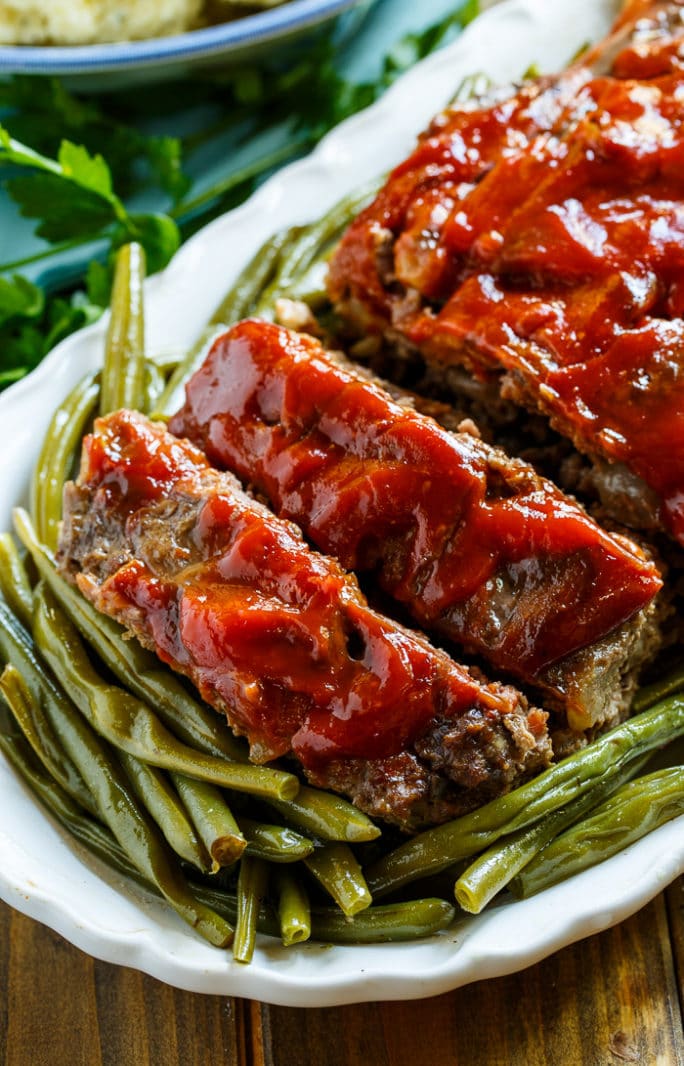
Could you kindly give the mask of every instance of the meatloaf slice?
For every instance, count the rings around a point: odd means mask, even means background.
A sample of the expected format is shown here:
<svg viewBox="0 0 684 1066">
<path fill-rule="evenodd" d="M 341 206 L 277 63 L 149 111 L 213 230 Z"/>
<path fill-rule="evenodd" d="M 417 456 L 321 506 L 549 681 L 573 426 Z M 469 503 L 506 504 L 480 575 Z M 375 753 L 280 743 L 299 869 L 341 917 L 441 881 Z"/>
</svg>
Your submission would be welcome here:
<svg viewBox="0 0 684 1066">
<path fill-rule="evenodd" d="M 93 434 L 85 439 L 79 480 L 66 486 L 59 567 L 100 610 L 118 620 L 147 647 L 196 684 L 205 699 L 224 713 L 235 732 L 247 736 L 253 760 L 262 762 L 294 754 L 313 783 L 343 790 L 363 809 L 409 830 L 450 818 L 500 794 L 546 766 L 552 756 L 545 715 L 509 686 L 483 683 L 423 638 L 370 610 L 355 580 L 334 561 L 309 549 L 298 530 L 246 495 L 232 476 L 212 469 L 199 451 L 137 414 L 123 411 L 98 420 Z"/>
<path fill-rule="evenodd" d="M 383 590 L 406 606 L 419 625 L 449 638 L 501 670 L 543 690 L 545 699 L 562 710 L 577 733 L 620 717 L 628 705 L 639 668 L 658 644 L 653 601 L 662 584 L 657 569 L 632 540 L 605 532 L 570 498 L 523 463 L 465 433 L 454 434 L 396 400 L 349 365 L 341 365 L 315 340 L 257 320 L 239 323 L 215 342 L 205 361 L 187 385 L 187 402 L 168 424 L 171 431 L 200 445 L 212 462 L 230 469 L 264 493 L 281 516 L 296 521 L 318 548 L 334 556 L 349 570 L 374 572 Z"/>
<path fill-rule="evenodd" d="M 475 378 L 498 382 L 504 397 L 543 415 L 582 452 L 628 471 L 646 498 L 655 498 L 657 520 L 680 544 L 684 544 L 684 129 L 680 116 L 684 79 L 682 3 L 633 3 L 620 21 L 614 34 L 588 57 L 589 66 L 574 67 L 556 79 L 543 78 L 491 103 L 477 103 L 439 115 L 410 158 L 396 169 L 374 203 L 350 227 L 332 261 L 329 286 L 341 315 L 417 347 L 437 374 L 447 377 L 452 366 L 465 366 Z"/>
</svg>

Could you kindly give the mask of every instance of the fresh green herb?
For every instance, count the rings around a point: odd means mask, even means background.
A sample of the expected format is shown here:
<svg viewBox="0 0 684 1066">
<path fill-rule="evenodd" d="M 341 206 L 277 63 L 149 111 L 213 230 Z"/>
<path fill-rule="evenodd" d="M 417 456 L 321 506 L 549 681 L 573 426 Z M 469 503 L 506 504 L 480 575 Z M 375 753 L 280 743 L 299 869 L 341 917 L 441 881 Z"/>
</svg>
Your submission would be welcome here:
<svg viewBox="0 0 684 1066">
<path fill-rule="evenodd" d="M 48 156 L 56 156 L 63 138 L 83 145 L 93 154 L 105 154 L 116 187 L 122 195 L 131 194 L 142 180 L 146 184 L 156 184 L 174 200 L 181 198 L 188 190 L 190 179 L 182 172 L 182 142 L 176 137 L 143 133 L 128 121 L 116 112 L 121 108 L 115 101 L 100 102 L 94 98 L 84 99 L 73 94 L 56 78 L 18 76 L 0 84 L 0 105 L 6 129 L 16 139 L 33 146 L 35 150 Z"/>
<path fill-rule="evenodd" d="M 57 297 L 47 298 L 42 289 L 16 274 L 12 277 L 0 277 L 0 388 L 10 385 L 32 370 L 56 344 L 70 334 L 97 319 L 103 307 L 92 305 L 83 293 L 77 293 L 68 298 Z"/>
<path fill-rule="evenodd" d="M 85 241 L 106 240 L 112 251 L 134 240 L 144 246 L 151 270 L 162 269 L 180 245 L 180 237 L 177 227 L 171 218 L 162 214 L 131 214 L 114 190 L 110 168 L 101 155 L 91 155 L 86 148 L 66 140 L 61 142 L 56 159 L 49 158 L 13 138 L 4 127 L 0 125 L 0 164 L 19 168 L 18 176 L 7 179 L 6 186 L 10 195 L 18 205 L 23 216 L 37 221 L 36 234 L 46 240 L 61 247 L 77 245 Z"/>
<path fill-rule="evenodd" d="M 32 370 L 56 342 L 97 318 L 110 299 L 113 257 L 120 246 L 133 241 L 143 245 L 150 274 L 164 267 L 183 240 L 216 215 L 243 201 L 274 170 L 309 151 L 336 124 L 376 100 L 401 73 L 438 47 L 478 13 L 478 0 L 467 0 L 456 11 L 422 32 L 404 36 L 384 59 L 374 80 L 357 84 L 343 77 L 336 64 L 338 49 L 331 37 L 320 36 L 301 61 L 284 69 L 273 62 L 232 70 L 208 81 L 186 81 L 108 97 L 78 98 L 57 79 L 21 76 L 0 83 L 0 181 L 47 247 L 22 258 L 0 262 L 0 389 Z M 41 288 L 16 272 L 82 247 L 84 262 L 59 282 L 62 291 L 54 291 L 54 273 Z M 236 162 L 227 175 L 208 187 L 201 180 L 205 148 L 224 142 Z M 162 212 L 138 212 L 130 204 L 139 195 L 162 197 Z M 262 142 L 265 150 L 247 161 L 239 157 L 243 147 Z M 173 120 L 173 135 L 157 132 L 165 117 Z"/>
</svg>

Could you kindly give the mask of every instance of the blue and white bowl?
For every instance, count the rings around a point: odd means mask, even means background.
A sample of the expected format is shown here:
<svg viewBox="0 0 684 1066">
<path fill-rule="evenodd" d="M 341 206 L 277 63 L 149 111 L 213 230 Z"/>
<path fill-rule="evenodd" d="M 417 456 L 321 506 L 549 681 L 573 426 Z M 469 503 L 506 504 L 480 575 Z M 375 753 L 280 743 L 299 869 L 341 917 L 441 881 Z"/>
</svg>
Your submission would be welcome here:
<svg viewBox="0 0 684 1066">
<path fill-rule="evenodd" d="M 125 87 L 180 77 L 207 69 L 213 69 L 250 61 L 273 47 L 291 43 L 308 35 L 310 31 L 342 16 L 342 31 L 349 33 L 375 0 L 292 0 L 279 7 L 230 22 L 173 36 L 139 41 L 65 47 L 57 46 L 0 46 L 0 76 L 19 73 L 63 77 L 75 87 L 86 89 Z"/>
</svg>

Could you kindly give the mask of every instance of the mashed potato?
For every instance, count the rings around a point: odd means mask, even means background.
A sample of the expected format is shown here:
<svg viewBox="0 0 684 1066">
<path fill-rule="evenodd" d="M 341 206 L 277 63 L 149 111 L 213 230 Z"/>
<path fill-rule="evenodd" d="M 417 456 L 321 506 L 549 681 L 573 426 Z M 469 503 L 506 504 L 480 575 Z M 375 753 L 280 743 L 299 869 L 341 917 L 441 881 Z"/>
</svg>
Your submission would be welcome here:
<svg viewBox="0 0 684 1066">
<path fill-rule="evenodd" d="M 188 30 L 199 24 L 199 17 L 204 7 L 204 0 L 0 0 L 0 44 L 88 44 L 163 36 Z"/>
</svg>

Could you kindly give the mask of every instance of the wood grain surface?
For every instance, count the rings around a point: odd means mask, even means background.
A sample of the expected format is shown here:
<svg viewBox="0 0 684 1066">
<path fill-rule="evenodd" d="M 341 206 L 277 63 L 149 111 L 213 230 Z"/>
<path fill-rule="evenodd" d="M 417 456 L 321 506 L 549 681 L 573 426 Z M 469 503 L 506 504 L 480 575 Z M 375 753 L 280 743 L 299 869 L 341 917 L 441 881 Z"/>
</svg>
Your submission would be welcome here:
<svg viewBox="0 0 684 1066">
<path fill-rule="evenodd" d="M 49 930 L 0 904 L 0 1062 L 7 1066 L 500 1066 L 618 1066 L 622 1063 L 642 1063 L 648 1066 L 684 1066 L 684 880 L 679 881 L 642 911 L 619 926 L 570 947 L 519 974 L 476 984 L 429 1000 L 308 1010 L 273 1007 L 248 1001 L 180 992 L 137 972 L 93 960 Z"/>
</svg>

